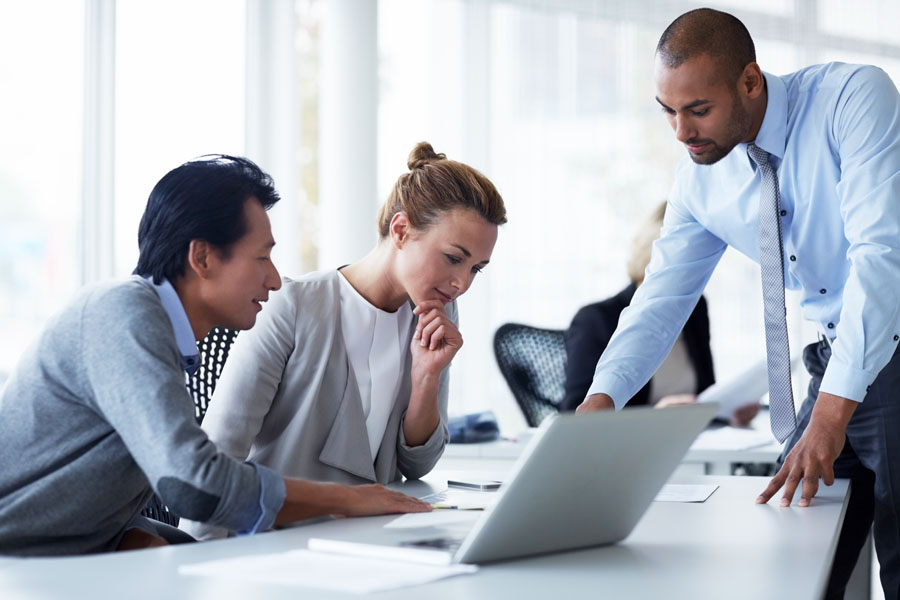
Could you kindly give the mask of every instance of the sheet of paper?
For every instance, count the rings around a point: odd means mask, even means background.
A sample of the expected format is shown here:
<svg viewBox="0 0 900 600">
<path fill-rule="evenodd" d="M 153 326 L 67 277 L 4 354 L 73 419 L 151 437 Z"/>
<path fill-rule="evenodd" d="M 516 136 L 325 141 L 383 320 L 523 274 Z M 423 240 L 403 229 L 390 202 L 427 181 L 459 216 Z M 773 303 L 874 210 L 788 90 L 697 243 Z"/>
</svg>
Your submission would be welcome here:
<svg viewBox="0 0 900 600">
<path fill-rule="evenodd" d="M 714 402 L 718 403 L 717 417 L 727 419 L 731 417 L 737 408 L 758 402 L 768 391 L 768 376 L 767 363 L 765 359 L 753 364 L 742 373 L 726 381 L 714 384 L 699 394 L 697 402 Z M 800 357 L 796 356 L 791 359 L 791 370 L 795 369 L 799 365 Z"/>
<path fill-rule="evenodd" d="M 179 566 L 178 572 L 183 575 L 201 576 L 296 587 L 313 588 L 360 594 L 378 592 L 427 583 L 448 577 L 477 572 L 477 565 L 453 565 L 441 566 L 384 560 L 304 550 L 209 561 Z"/>
<path fill-rule="evenodd" d="M 455 488 L 449 488 L 444 491 L 421 498 L 424 501 L 441 506 L 453 506 L 462 510 L 483 510 L 493 504 L 498 496 L 498 491 L 474 491 Z"/>
<path fill-rule="evenodd" d="M 747 428 L 726 427 L 705 430 L 700 433 L 691 446 L 691 450 L 745 450 L 770 444 L 777 442 L 770 432 Z"/>
<path fill-rule="evenodd" d="M 757 402 L 768 390 L 767 368 L 766 361 L 762 360 L 756 363 L 739 375 L 727 381 L 714 384 L 699 394 L 697 402 L 716 402 L 719 406 L 716 416 L 722 418 L 729 418 L 737 408 Z"/>
<path fill-rule="evenodd" d="M 654 500 L 658 502 L 684 502 L 688 503 L 701 502 L 705 502 L 719 486 L 712 484 L 665 484 Z"/>
<path fill-rule="evenodd" d="M 462 523 L 471 523 L 478 519 L 483 512 L 479 510 L 470 510 L 436 509 L 428 513 L 410 513 L 399 516 L 386 524 L 384 528 L 409 528 L 438 527 Z"/>
</svg>

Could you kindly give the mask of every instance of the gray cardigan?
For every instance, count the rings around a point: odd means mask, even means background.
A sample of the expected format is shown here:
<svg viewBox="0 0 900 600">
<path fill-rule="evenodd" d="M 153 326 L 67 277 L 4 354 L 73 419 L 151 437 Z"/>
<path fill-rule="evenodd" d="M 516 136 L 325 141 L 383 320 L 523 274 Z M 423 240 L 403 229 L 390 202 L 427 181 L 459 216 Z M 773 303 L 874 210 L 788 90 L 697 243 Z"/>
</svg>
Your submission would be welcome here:
<svg viewBox="0 0 900 600">
<path fill-rule="evenodd" d="M 0 552 L 25 555 L 90 553 L 115 549 L 128 523 L 138 514 L 154 489 L 174 514 L 209 521 L 237 531 L 271 526 L 275 512 L 260 519 L 261 476 L 281 484 L 280 507 L 285 489 L 275 473 L 222 456 L 194 421 L 192 400 L 187 391 L 173 328 L 153 286 L 137 276 L 126 281 L 96 285 L 88 289 L 51 321 L 26 353 L 0 394 Z"/>
<path fill-rule="evenodd" d="M 447 429 L 448 367 L 441 375 L 438 399 L 441 423 L 423 446 L 408 447 L 401 427 L 411 392 L 411 355 L 407 352 L 397 396 L 374 465 L 371 457 L 359 390 L 348 359 L 341 326 L 339 273 L 335 270 L 310 274 L 298 280 L 284 279 L 282 289 L 272 294 L 253 328 L 238 335 L 203 421 L 203 428 L 221 450 L 238 459 L 262 464 L 290 477 L 350 484 L 397 481 L 403 476 L 415 479 L 429 472 L 440 457 L 449 438 Z M 447 305 L 448 318 L 457 323 L 456 302 Z M 411 341 L 415 326 L 414 318 L 406 340 Z M 193 533 L 205 538 L 205 533 L 186 526 Z"/>
</svg>

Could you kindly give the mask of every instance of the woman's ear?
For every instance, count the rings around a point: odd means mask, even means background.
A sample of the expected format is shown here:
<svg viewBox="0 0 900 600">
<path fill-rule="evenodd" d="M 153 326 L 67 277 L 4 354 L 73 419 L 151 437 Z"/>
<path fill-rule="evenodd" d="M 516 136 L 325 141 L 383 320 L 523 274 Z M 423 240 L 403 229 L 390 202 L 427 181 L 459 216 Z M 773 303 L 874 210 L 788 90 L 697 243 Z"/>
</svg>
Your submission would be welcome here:
<svg viewBox="0 0 900 600">
<path fill-rule="evenodd" d="M 393 244 L 397 249 L 401 249 L 408 240 L 411 234 L 412 227 L 408 216 L 405 212 L 401 211 L 394 214 L 391 220 L 389 228 L 389 234 Z"/>
<path fill-rule="evenodd" d="M 188 265 L 193 272 L 201 279 L 206 279 L 210 277 L 215 260 L 215 251 L 211 245 L 206 240 L 195 239 L 190 242 L 188 253 Z"/>
</svg>

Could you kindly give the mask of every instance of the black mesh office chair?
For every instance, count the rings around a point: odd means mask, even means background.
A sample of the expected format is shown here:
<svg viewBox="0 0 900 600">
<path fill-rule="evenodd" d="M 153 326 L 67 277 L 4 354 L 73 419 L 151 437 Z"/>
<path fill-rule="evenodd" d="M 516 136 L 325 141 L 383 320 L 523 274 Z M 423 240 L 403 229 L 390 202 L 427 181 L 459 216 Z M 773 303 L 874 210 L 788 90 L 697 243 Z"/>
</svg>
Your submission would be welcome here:
<svg viewBox="0 0 900 600">
<path fill-rule="evenodd" d="M 523 413 L 529 426 L 536 427 L 546 416 L 557 412 L 564 397 L 566 353 L 563 330 L 543 329 L 515 323 L 501 325 L 494 335 L 494 351 L 500 369 Z"/>
<path fill-rule="evenodd" d="M 186 375 L 186 386 L 194 401 L 195 415 L 198 424 L 202 422 L 210 400 L 223 367 L 228 357 L 231 346 L 239 331 L 215 326 L 206 337 L 198 343 L 201 361 L 200 366 L 193 375 Z M 178 517 L 170 513 L 159 497 L 155 493 L 140 514 L 149 518 L 177 527 L 179 521 Z"/>
<path fill-rule="evenodd" d="M 229 354 L 231 346 L 236 338 L 238 331 L 222 327 L 214 327 L 205 338 L 198 343 L 201 360 L 200 366 L 193 376 L 186 375 L 186 385 L 193 398 L 195 406 L 195 417 L 199 425 L 203 419 L 217 382 Z"/>
</svg>

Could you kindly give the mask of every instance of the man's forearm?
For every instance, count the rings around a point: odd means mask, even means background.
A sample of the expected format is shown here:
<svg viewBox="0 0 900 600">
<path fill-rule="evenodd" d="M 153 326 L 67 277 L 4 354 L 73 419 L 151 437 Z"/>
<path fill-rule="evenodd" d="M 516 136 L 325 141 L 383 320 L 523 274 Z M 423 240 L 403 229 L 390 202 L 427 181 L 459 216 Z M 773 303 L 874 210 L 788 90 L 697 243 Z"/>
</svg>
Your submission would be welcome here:
<svg viewBox="0 0 900 600">
<path fill-rule="evenodd" d="M 285 478 L 286 496 L 284 503 L 276 517 L 275 524 L 282 524 L 323 515 L 340 513 L 342 508 L 347 504 L 348 499 L 347 488 L 339 484 L 314 482 L 289 478 Z"/>
<path fill-rule="evenodd" d="M 820 427 L 835 431 L 845 432 L 849 422 L 858 405 L 855 401 L 821 391 L 817 397 L 810 420 L 810 427 Z"/>
</svg>

